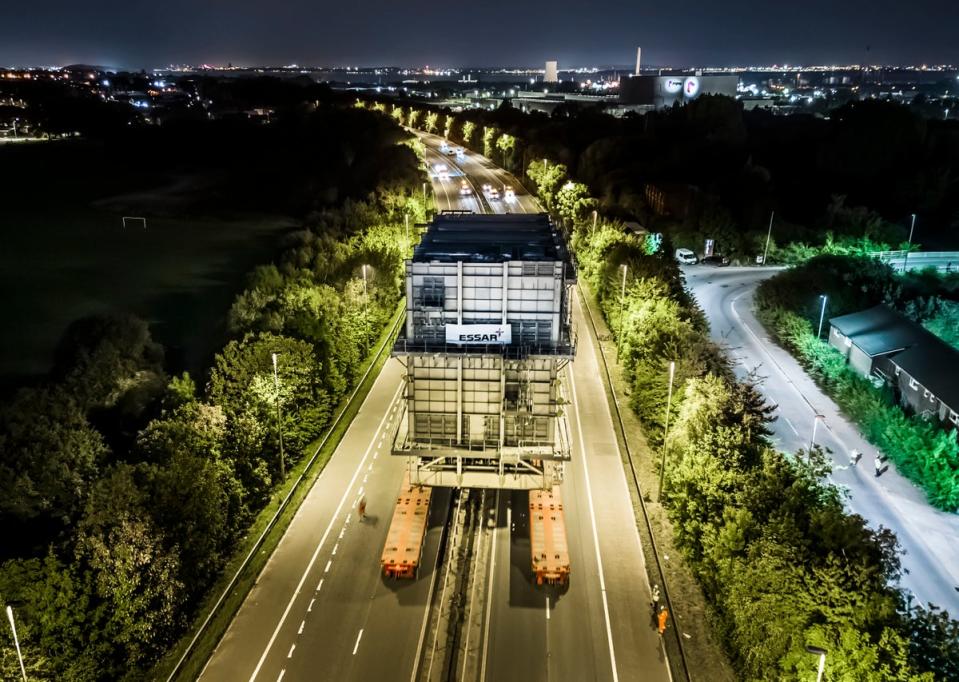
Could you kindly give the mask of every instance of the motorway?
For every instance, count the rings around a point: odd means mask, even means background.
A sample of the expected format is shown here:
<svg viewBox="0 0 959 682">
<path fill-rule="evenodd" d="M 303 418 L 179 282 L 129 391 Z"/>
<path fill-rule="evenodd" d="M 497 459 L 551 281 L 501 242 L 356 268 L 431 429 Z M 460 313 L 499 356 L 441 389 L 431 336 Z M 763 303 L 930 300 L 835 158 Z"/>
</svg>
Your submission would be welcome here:
<svg viewBox="0 0 959 682">
<path fill-rule="evenodd" d="M 752 298 L 757 283 L 777 272 L 778 268 L 715 268 L 699 265 L 683 266 L 687 284 L 708 316 L 713 340 L 728 348 L 737 376 L 744 377 L 753 371 L 766 400 L 776 407 L 773 438 L 778 448 L 788 453 L 810 446 L 817 413 L 825 416 L 816 428 L 815 443 L 830 450 L 833 463 L 832 482 L 847 491 L 847 509 L 864 517 L 872 528 L 883 526 L 895 532 L 904 551 L 902 585 L 923 604 L 930 602 L 946 609 L 955 617 L 959 612 L 959 515 L 938 511 L 927 503 L 921 490 L 898 473 L 893 464 L 877 479 L 874 466 L 877 450 L 863 438 L 855 426 L 843 418 L 834 402 L 825 396 L 791 356 L 772 342 L 752 312 Z M 858 465 L 852 464 L 848 455 L 853 449 L 865 453 Z"/>
<path fill-rule="evenodd" d="M 203 680 L 416 680 L 438 557 L 439 541 L 449 507 L 449 490 L 435 489 L 422 567 L 416 581 L 385 581 L 380 575 L 379 561 L 406 461 L 390 455 L 391 435 L 396 424 L 403 368 L 397 360 L 388 361 L 347 432 L 302 505 L 201 675 Z M 497 494 L 482 642 L 476 643 L 485 680 L 647 680 L 658 682 L 670 679 L 664 651 L 649 618 L 649 590 L 641 547 L 591 332 L 577 301 L 573 320 L 580 332 L 578 355 L 567 372 L 564 389 L 571 400 L 572 459 L 562 487 L 573 571 L 567 589 L 535 587 L 530 574 L 527 493 L 502 491 Z M 430 165 L 443 158 L 452 171 L 450 179 L 431 178 L 438 209 L 504 213 L 542 210 L 514 178 L 482 157 L 469 152 L 461 159 L 439 154 L 439 137 L 422 135 Z M 516 188 L 515 201 L 488 200 L 480 194 L 483 183 Z M 367 499 L 367 520 L 359 522 L 355 505 L 363 494 Z M 475 188 L 469 197 L 458 193 L 463 178 Z"/>
</svg>

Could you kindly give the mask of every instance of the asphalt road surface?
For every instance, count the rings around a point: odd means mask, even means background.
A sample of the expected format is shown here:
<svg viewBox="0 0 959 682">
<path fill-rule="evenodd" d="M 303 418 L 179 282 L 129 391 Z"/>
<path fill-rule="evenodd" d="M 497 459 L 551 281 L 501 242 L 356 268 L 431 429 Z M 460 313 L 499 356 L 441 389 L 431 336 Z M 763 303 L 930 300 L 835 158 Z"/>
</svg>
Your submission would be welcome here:
<svg viewBox="0 0 959 682">
<path fill-rule="evenodd" d="M 449 491 L 435 489 L 422 567 L 416 581 L 391 581 L 381 578 L 379 561 L 406 461 L 389 455 L 401 386 L 402 365 L 388 361 L 336 451 L 310 492 L 201 675 L 202 680 L 410 680 L 416 673 L 438 556 L 439 541 L 448 508 Z M 565 590 L 536 588 L 530 576 L 527 493 L 498 492 L 487 615 L 482 646 L 485 680 L 669 680 L 663 647 L 649 619 L 649 590 L 642 551 L 592 338 L 577 302 L 573 319 L 580 333 L 580 348 L 563 387 L 572 401 L 570 416 L 573 450 L 563 491 L 572 567 L 571 583 Z M 437 136 L 423 136 L 431 164 L 442 158 L 451 170 L 450 179 L 431 178 L 438 208 L 503 213 L 541 210 L 537 203 L 509 174 L 472 152 L 459 159 L 441 155 Z M 487 200 L 480 190 L 484 183 L 515 188 L 516 200 Z M 358 520 L 355 506 L 362 495 L 367 498 L 367 520 Z M 468 196 L 458 192 L 464 178 L 474 189 Z"/>
<path fill-rule="evenodd" d="M 528 494 L 524 491 L 500 491 L 498 498 L 487 613 L 484 667 L 486 680 L 570 680 L 669 680 L 669 673 L 659 636 L 651 625 L 649 589 L 642 550 L 591 331 L 576 298 L 572 321 L 580 334 L 576 358 L 568 367 L 563 388 L 573 405 L 569 415 L 573 457 L 567 468 L 562 490 L 572 574 L 566 589 L 537 587 L 531 577 L 528 520 Z M 440 152 L 441 137 L 421 134 L 432 163 L 446 162 L 453 175 L 447 180 L 432 178 L 439 209 L 474 210 L 475 196 L 453 193 L 464 181 L 480 190 L 484 183 L 514 188 L 516 201 L 489 201 L 490 212 L 542 212 L 540 205 L 513 176 L 481 156 L 466 151 L 465 158 L 448 157 Z"/>
<path fill-rule="evenodd" d="M 825 416 L 816 427 L 816 443 L 830 450 L 833 462 L 832 481 L 848 492 L 847 507 L 864 517 L 872 527 L 884 526 L 895 532 L 906 554 L 900 558 L 905 569 L 901 584 L 923 604 L 930 602 L 946 609 L 954 616 L 959 614 L 959 516 L 936 510 L 927 503 L 921 490 L 898 473 L 892 463 L 877 479 L 874 466 L 877 450 L 862 437 L 856 427 L 841 416 L 835 403 L 825 396 L 791 356 L 772 342 L 752 312 L 752 297 L 757 283 L 776 273 L 777 268 L 715 268 L 701 265 L 683 266 L 687 283 L 708 316 L 713 340 L 727 346 L 739 377 L 754 371 L 762 392 L 770 404 L 776 406 L 773 438 L 779 448 L 790 453 L 810 446 L 817 413 Z M 865 454 L 856 466 L 850 462 L 849 453 L 854 449 Z"/>
</svg>

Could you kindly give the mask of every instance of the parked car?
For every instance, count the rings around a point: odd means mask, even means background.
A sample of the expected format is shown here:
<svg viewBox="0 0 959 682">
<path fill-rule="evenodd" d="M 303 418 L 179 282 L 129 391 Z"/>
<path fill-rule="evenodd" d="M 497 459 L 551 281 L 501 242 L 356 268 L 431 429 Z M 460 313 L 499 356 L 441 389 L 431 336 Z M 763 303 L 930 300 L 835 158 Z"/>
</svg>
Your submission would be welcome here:
<svg viewBox="0 0 959 682">
<path fill-rule="evenodd" d="M 728 258 L 716 253 L 715 255 L 704 257 L 700 262 L 705 265 L 719 267 L 724 266 L 728 266 L 730 262 Z"/>
<path fill-rule="evenodd" d="M 687 248 L 678 248 L 675 252 L 675 257 L 680 263 L 687 264 L 696 264 L 698 260 L 694 252 Z"/>
</svg>

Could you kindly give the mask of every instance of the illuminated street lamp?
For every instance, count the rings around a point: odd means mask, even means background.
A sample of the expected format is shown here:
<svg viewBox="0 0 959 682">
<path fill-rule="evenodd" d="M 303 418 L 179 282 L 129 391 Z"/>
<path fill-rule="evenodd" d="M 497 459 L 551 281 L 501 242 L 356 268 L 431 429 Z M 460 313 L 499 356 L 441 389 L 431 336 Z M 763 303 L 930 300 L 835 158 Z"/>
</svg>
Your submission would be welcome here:
<svg viewBox="0 0 959 682">
<path fill-rule="evenodd" d="M 283 444 L 280 407 L 279 400 L 279 387 L 277 367 L 277 353 L 272 353 L 272 358 L 275 392 L 275 404 L 277 427 L 280 455 L 280 467 L 281 479 L 285 478 L 285 462 Z"/>
<path fill-rule="evenodd" d="M 771 211 L 768 230 L 764 250 L 762 263 L 765 267 L 768 251 L 775 212 Z"/>
<path fill-rule="evenodd" d="M 362 268 L 362 274 L 364 289 L 364 297 L 368 297 L 367 273 L 367 265 L 363 263 Z"/>
<path fill-rule="evenodd" d="M 815 444 L 816 434 L 819 421 L 825 419 L 825 415 L 819 414 L 817 413 L 814 418 L 814 423 L 812 432 L 812 436 L 810 442 L 809 450 L 811 451 Z"/>
<path fill-rule="evenodd" d="M 907 266 L 909 253 L 911 249 L 912 242 L 914 229 L 917 215 L 914 212 L 911 216 L 911 223 L 908 241 L 907 249 L 904 255 L 903 270 L 904 274 L 907 270 Z"/>
<path fill-rule="evenodd" d="M 827 650 L 819 647 L 811 646 L 807 645 L 805 648 L 808 653 L 819 656 L 819 660 L 817 676 L 817 682 L 821 682 L 823 674 Z"/>
<path fill-rule="evenodd" d="M 24 664 L 17 634 L 12 607 L 7 604 L 6 611 L 7 615 L 13 635 L 16 650 L 24 682 L 26 682 L 27 678 Z"/>
<path fill-rule="evenodd" d="M 671 402 L 671 397 L 673 386 L 675 367 L 675 362 L 671 360 L 670 364 L 668 393 L 665 419 L 664 438 L 662 446 L 661 465 L 658 496 L 661 502 L 662 497 L 666 459 L 666 448 L 668 436 L 669 421 Z"/>
<path fill-rule="evenodd" d="M 824 314 L 826 306 L 827 300 L 827 295 L 819 295 L 822 301 L 821 312 L 818 329 L 817 335 L 817 339 L 821 339 L 821 335 L 824 318 Z"/>
</svg>

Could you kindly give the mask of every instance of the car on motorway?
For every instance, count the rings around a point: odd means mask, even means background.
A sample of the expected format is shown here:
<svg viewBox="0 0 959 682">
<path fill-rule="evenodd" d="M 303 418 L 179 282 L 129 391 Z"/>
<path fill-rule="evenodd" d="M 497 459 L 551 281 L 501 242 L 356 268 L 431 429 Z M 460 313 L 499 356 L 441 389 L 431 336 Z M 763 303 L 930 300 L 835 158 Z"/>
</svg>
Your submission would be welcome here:
<svg viewBox="0 0 959 682">
<path fill-rule="evenodd" d="M 696 264 L 698 260 L 694 252 L 687 248 L 677 248 L 675 252 L 675 257 L 680 263 L 687 264 Z"/>
<path fill-rule="evenodd" d="M 469 185 L 466 180 L 462 180 L 459 192 L 461 196 L 468 196 L 473 194 L 472 188 Z"/>
<path fill-rule="evenodd" d="M 456 147 L 454 150 L 455 155 L 458 157 L 462 157 L 466 154 L 463 147 Z"/>
<path fill-rule="evenodd" d="M 451 148 L 449 148 L 444 152 L 449 156 L 455 156 L 456 154 L 455 150 Z"/>
<path fill-rule="evenodd" d="M 507 186 L 504 190 L 504 198 L 507 202 L 511 202 L 515 200 L 515 192 L 513 188 Z"/>
<path fill-rule="evenodd" d="M 499 200 L 500 198 L 499 190 L 494 187 L 490 186 L 485 192 L 487 199 L 492 200 Z"/>
<path fill-rule="evenodd" d="M 700 262 L 702 264 L 717 267 L 728 266 L 730 262 L 728 257 L 718 254 L 704 257 Z"/>
<path fill-rule="evenodd" d="M 440 144 L 440 151 L 444 153 L 448 151 L 449 147 L 448 143 L 446 141 L 442 141 Z"/>
<path fill-rule="evenodd" d="M 444 163 L 436 163 L 433 168 L 436 175 L 441 179 L 448 179 L 449 175 L 449 171 L 448 166 Z"/>
</svg>

